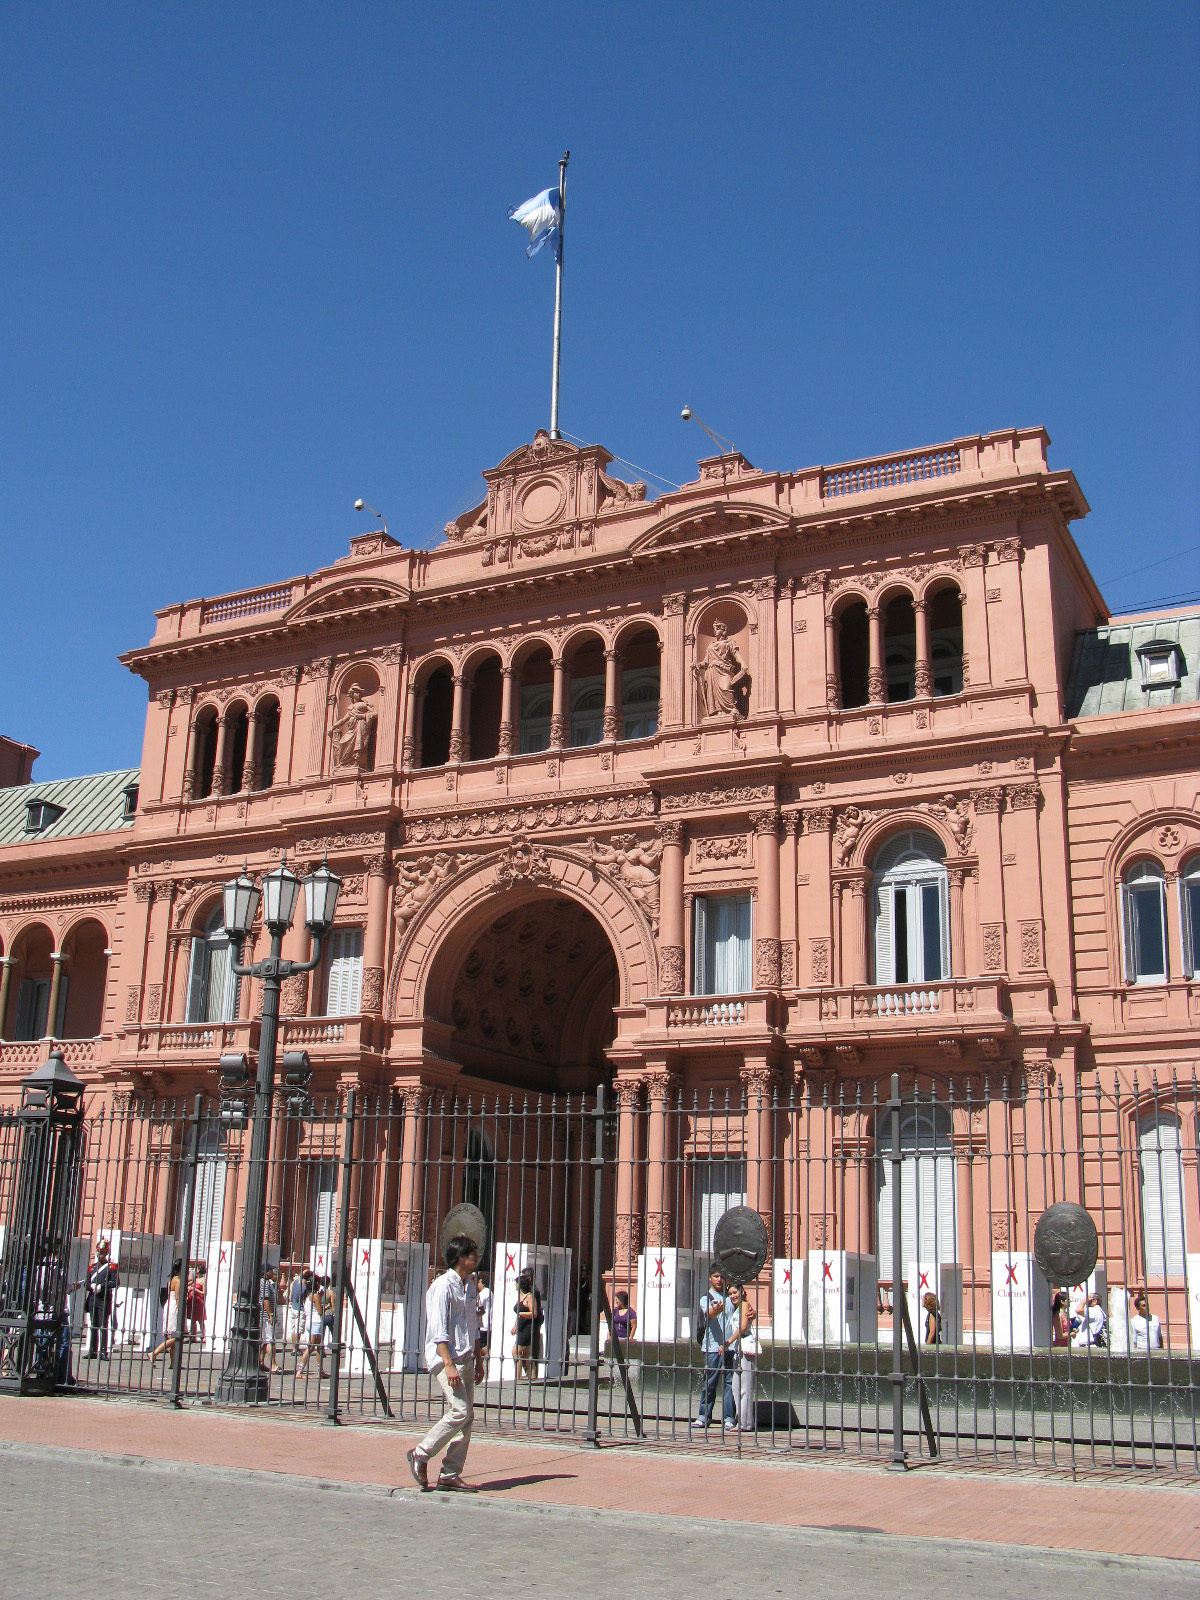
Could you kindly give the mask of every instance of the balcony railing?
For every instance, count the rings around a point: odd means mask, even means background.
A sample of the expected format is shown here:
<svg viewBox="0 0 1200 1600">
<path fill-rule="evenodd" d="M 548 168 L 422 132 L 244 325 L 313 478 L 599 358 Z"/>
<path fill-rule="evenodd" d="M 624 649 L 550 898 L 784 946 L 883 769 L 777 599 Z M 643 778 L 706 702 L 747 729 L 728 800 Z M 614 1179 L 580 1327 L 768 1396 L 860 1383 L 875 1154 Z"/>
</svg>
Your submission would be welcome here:
<svg viewBox="0 0 1200 1600">
<path fill-rule="evenodd" d="M 11 1072 L 21 1069 L 32 1071 L 49 1057 L 50 1051 L 60 1051 L 67 1065 L 74 1069 L 93 1065 L 99 1060 L 100 1040 L 96 1037 L 83 1039 L 43 1039 L 35 1041 L 0 1041 L 0 1071 Z"/>
<path fill-rule="evenodd" d="M 294 590 L 292 584 L 288 583 L 239 592 L 203 602 L 201 613 L 201 627 L 273 613 L 286 609 L 292 604 Z"/>
<path fill-rule="evenodd" d="M 824 498 L 842 497 L 955 474 L 961 472 L 961 455 L 959 449 L 954 447 L 901 455 L 848 464 L 827 470 L 822 474 L 822 494 Z"/>
<path fill-rule="evenodd" d="M 870 1032 L 912 1027 L 924 1030 L 949 1024 L 986 1027 L 1004 1019 L 1005 1007 L 1000 983 L 994 980 L 956 979 L 912 985 L 850 986 L 803 990 L 790 1003 L 792 1026 L 841 1029 Z"/>
</svg>

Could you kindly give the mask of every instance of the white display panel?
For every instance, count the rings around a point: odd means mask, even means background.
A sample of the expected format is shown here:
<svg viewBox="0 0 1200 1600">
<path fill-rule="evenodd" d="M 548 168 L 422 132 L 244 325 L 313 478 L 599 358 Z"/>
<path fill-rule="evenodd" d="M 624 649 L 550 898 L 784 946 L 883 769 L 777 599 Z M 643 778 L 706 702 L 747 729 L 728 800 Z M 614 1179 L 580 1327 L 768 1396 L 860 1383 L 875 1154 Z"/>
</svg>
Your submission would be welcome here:
<svg viewBox="0 0 1200 1600">
<path fill-rule="evenodd" d="M 906 1298 L 914 1339 L 918 1345 L 924 1343 L 926 1313 L 922 1302 L 925 1294 L 931 1292 L 938 1297 L 942 1319 L 941 1342 L 945 1345 L 957 1345 L 962 1342 L 963 1312 L 963 1269 L 958 1264 L 910 1261 L 908 1265 Z"/>
<path fill-rule="evenodd" d="M 358 1238 L 353 1241 L 351 1282 L 380 1370 L 416 1371 L 423 1363 L 426 1297 L 429 1278 L 429 1247 L 427 1243 Z M 370 1370 L 352 1310 L 347 1305 L 344 1336 L 349 1350 L 349 1370 L 356 1375 Z"/>
<path fill-rule="evenodd" d="M 639 1254 L 637 1269 L 637 1326 L 633 1339 L 647 1342 L 672 1342 L 691 1339 L 694 1334 L 700 1299 L 707 1289 L 711 1258 L 710 1252 L 661 1247 Z"/>
<path fill-rule="evenodd" d="M 516 1320 L 517 1281 L 522 1271 L 531 1270 L 542 1304 L 544 1324 L 534 1332 L 538 1358 L 532 1365 L 536 1380 L 562 1377 L 566 1366 L 568 1345 L 569 1293 L 572 1250 L 563 1248 L 504 1241 L 497 1243 L 492 1278 L 493 1306 L 488 1365 L 488 1382 L 507 1381 L 515 1378 L 513 1325 Z"/>
<path fill-rule="evenodd" d="M 1051 1288 L 1031 1254 L 1000 1252 L 991 1256 L 992 1339 L 993 1349 L 1019 1351 L 1050 1347 L 1051 1342 Z"/>
<path fill-rule="evenodd" d="M 776 1344 L 804 1343 L 807 1335 L 807 1262 L 802 1258 L 775 1258 L 772 1268 L 772 1318 L 771 1337 Z"/>
<path fill-rule="evenodd" d="M 223 1240 L 215 1243 L 209 1253 L 205 1308 L 204 1349 L 224 1352 L 228 1345 L 237 1290 L 237 1279 L 241 1253 L 240 1242 Z M 268 1243 L 264 1248 L 264 1266 L 269 1262 L 277 1271 L 280 1255 L 280 1246 Z"/>
<path fill-rule="evenodd" d="M 807 1336 L 809 1344 L 875 1343 L 877 1328 L 877 1269 L 875 1257 L 839 1251 L 810 1251 L 808 1257 L 808 1317 Z"/>
<path fill-rule="evenodd" d="M 151 1351 L 161 1342 L 163 1307 L 158 1291 L 168 1284 L 175 1251 L 175 1237 L 120 1230 L 103 1230 L 110 1243 L 110 1259 L 118 1270 L 118 1286 L 115 1298 L 116 1321 L 113 1342 L 136 1350 Z"/>
</svg>

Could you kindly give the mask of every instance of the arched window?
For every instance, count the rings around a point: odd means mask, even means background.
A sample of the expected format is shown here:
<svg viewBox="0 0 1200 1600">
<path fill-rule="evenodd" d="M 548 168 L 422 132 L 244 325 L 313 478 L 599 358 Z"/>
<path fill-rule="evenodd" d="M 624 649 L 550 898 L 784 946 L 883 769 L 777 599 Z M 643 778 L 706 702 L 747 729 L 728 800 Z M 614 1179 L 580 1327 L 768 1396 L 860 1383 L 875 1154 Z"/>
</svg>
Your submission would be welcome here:
<svg viewBox="0 0 1200 1600">
<path fill-rule="evenodd" d="M 520 693 L 520 735 L 519 746 L 521 754 L 541 752 L 548 749 L 550 740 L 552 705 L 552 691 L 550 685 L 536 685 L 529 687 L 522 687 Z"/>
<path fill-rule="evenodd" d="M 950 1114 L 946 1108 L 932 1102 L 906 1108 L 901 1114 L 901 1237 L 902 1259 L 897 1270 L 893 1261 L 891 1128 L 889 1118 L 880 1116 L 876 1141 L 877 1171 L 877 1233 L 879 1278 L 890 1280 L 908 1275 L 912 1263 L 939 1265 L 957 1263 L 957 1189 Z"/>
<path fill-rule="evenodd" d="M 867 607 L 864 601 L 851 602 L 842 612 L 838 620 L 838 662 L 841 703 L 845 709 L 867 705 L 869 696 L 868 668 L 869 662 L 869 629 Z"/>
<path fill-rule="evenodd" d="M 187 1011 L 187 1022 L 192 1023 L 212 1023 L 232 1021 L 237 1018 L 240 982 L 232 970 L 232 951 L 230 941 L 224 928 L 222 907 L 218 905 L 208 920 L 204 935 L 193 937 Z"/>
<path fill-rule="evenodd" d="M 420 765 L 424 768 L 444 766 L 448 763 L 452 727 L 453 683 L 448 668 L 441 667 L 433 672 L 426 686 L 421 716 L 421 746 Z"/>
<path fill-rule="evenodd" d="M 658 707 L 660 694 L 659 671 L 657 667 L 625 671 L 623 678 L 622 712 L 623 716 L 623 739 L 630 740 L 654 737 L 658 730 Z"/>
<path fill-rule="evenodd" d="M 476 668 L 471 682 L 468 727 L 468 760 L 473 761 L 493 760 L 497 757 L 499 750 L 503 681 L 500 659 L 493 656 L 482 661 Z"/>
<path fill-rule="evenodd" d="M 233 794 L 241 792 L 245 783 L 249 728 L 248 711 L 243 704 L 228 712 L 229 728 L 227 738 L 229 769 L 229 782 L 227 792 Z"/>
<path fill-rule="evenodd" d="M 915 632 L 915 614 L 911 596 L 906 593 L 893 599 L 886 608 L 883 621 L 884 635 L 884 662 L 887 684 L 886 697 L 889 702 L 901 702 L 913 699 L 915 694 L 916 637 Z"/>
<path fill-rule="evenodd" d="M 963 687 L 963 637 L 961 596 L 953 588 L 946 588 L 937 593 L 930 603 L 928 613 L 932 685 L 935 697 L 961 694 Z"/>
<path fill-rule="evenodd" d="M 1179 877 L 1180 919 L 1183 961 L 1182 968 L 1187 977 L 1194 976 L 1200 968 L 1200 857 L 1194 857 L 1184 868 Z"/>
<path fill-rule="evenodd" d="M 258 708 L 260 748 L 258 787 L 263 790 L 271 788 L 275 781 L 280 729 L 280 706 L 277 700 L 271 699 Z"/>
<path fill-rule="evenodd" d="M 493 1237 L 493 1229 L 495 1194 L 495 1157 L 491 1142 L 483 1131 L 477 1128 L 470 1128 L 467 1135 L 463 1191 L 463 1202 L 475 1205 L 485 1218 L 489 1238 Z"/>
<path fill-rule="evenodd" d="M 1157 1110 L 1141 1117 L 1138 1128 L 1139 1183 L 1140 1189 L 1145 1266 L 1148 1276 L 1183 1275 L 1185 1270 L 1186 1234 L 1183 1201 L 1183 1180 L 1181 1154 L 1181 1127 L 1179 1119 L 1173 1112 Z"/>
<path fill-rule="evenodd" d="M 1125 974 L 1128 983 L 1142 984 L 1165 982 L 1168 975 L 1166 951 L 1165 883 L 1161 867 L 1155 862 L 1141 862 L 1130 868 L 1125 875 L 1121 898 Z"/>
<path fill-rule="evenodd" d="M 194 794 L 197 799 L 207 799 L 212 793 L 214 779 L 217 738 L 217 714 L 214 708 L 207 707 L 198 714 L 194 732 Z"/>
<path fill-rule="evenodd" d="M 909 831 L 890 838 L 874 861 L 874 921 L 875 983 L 881 985 L 942 981 L 950 973 L 948 883 L 940 840 L 925 831 Z"/>
<path fill-rule="evenodd" d="M 572 678 L 570 686 L 570 740 L 572 747 L 585 747 L 600 743 L 603 735 L 603 717 L 605 702 L 604 680 L 601 675 L 578 679 Z"/>
</svg>

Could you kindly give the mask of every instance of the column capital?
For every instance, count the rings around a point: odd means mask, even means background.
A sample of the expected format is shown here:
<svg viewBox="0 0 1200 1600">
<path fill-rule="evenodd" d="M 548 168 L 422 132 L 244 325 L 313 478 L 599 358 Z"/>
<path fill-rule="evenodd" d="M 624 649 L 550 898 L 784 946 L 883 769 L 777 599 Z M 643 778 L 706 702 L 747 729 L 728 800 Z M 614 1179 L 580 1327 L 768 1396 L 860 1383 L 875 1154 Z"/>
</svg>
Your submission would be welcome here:
<svg viewBox="0 0 1200 1600">
<path fill-rule="evenodd" d="M 675 845 L 682 846 L 686 841 L 686 826 L 682 820 L 674 818 L 660 818 L 658 829 L 663 845 Z"/>
<path fill-rule="evenodd" d="M 777 836 L 780 820 L 780 813 L 777 809 L 768 808 L 749 812 L 749 820 L 756 834 L 760 836 L 772 837 Z"/>
<path fill-rule="evenodd" d="M 619 662 L 620 658 L 620 651 L 613 647 L 604 649 L 604 658 L 606 662 Z"/>
</svg>

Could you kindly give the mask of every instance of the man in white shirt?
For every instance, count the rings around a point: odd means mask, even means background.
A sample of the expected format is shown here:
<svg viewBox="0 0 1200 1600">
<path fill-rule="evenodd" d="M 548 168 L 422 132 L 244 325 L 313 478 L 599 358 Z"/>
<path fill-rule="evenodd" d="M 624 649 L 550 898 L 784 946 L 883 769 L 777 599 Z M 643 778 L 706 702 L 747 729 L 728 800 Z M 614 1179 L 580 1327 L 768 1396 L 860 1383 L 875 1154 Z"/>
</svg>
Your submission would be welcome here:
<svg viewBox="0 0 1200 1600">
<path fill-rule="evenodd" d="M 1129 1322 L 1130 1337 L 1129 1345 L 1131 1352 L 1161 1349 L 1163 1345 L 1161 1323 L 1158 1317 L 1150 1312 L 1146 1295 L 1140 1291 L 1133 1298 L 1134 1313 Z"/>
<path fill-rule="evenodd" d="M 488 1345 L 491 1326 L 492 1295 L 488 1284 L 486 1271 L 478 1271 L 476 1275 L 480 1343 L 484 1346 Z"/>
<path fill-rule="evenodd" d="M 484 1355 L 479 1333 L 478 1299 L 474 1279 L 479 1253 L 476 1242 L 463 1234 L 450 1240 L 444 1253 L 448 1269 L 431 1284 L 426 1297 L 426 1362 L 443 1392 L 446 1407 L 441 1418 L 407 1457 L 412 1476 L 422 1490 L 429 1489 L 428 1462 L 446 1449 L 436 1488 L 471 1492 L 462 1475 L 472 1430 L 474 1385 L 484 1377 Z"/>
</svg>

